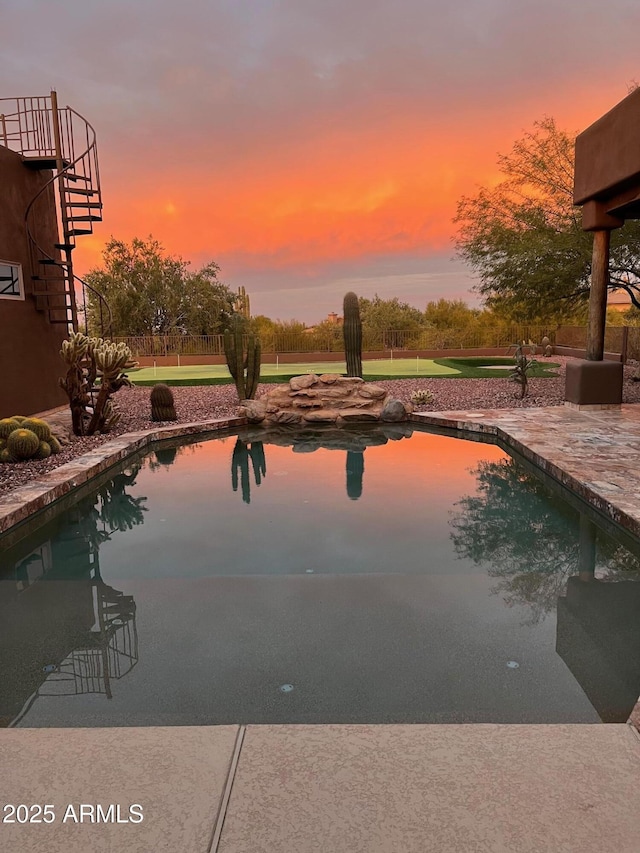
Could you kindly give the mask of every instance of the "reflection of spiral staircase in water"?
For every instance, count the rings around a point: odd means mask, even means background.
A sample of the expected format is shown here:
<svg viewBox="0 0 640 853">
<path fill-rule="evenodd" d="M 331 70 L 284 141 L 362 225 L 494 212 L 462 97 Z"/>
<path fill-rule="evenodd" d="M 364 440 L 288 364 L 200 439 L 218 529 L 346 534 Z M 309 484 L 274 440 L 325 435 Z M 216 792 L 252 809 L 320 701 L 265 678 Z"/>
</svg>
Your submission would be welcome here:
<svg viewBox="0 0 640 853">
<path fill-rule="evenodd" d="M 9 656 L 17 660 L 25 656 L 21 665 L 1 672 L 8 677 L 4 686 L 0 682 L 0 696 L 4 705 L 0 725 L 18 726 L 39 697 L 59 697 L 86 694 L 102 695 L 111 700 L 113 683 L 132 671 L 139 659 L 135 599 L 106 583 L 100 575 L 99 548 L 112 532 L 94 507 L 94 498 L 73 507 L 69 521 L 57 535 L 14 563 L 9 575 L 15 579 L 15 591 L 4 600 L 4 633 L 0 630 Z"/>
<path fill-rule="evenodd" d="M 58 108 L 56 91 L 47 96 L 7 98 L 0 99 L 0 144 L 21 155 L 24 165 L 36 171 L 52 171 L 52 176 L 44 182 L 25 210 L 25 221 L 31 256 L 31 282 L 24 282 L 28 293 L 35 299 L 36 309 L 45 312 L 50 322 L 64 324 L 70 329 L 77 330 L 76 284 L 81 285 L 85 308 L 87 304 L 87 291 L 91 292 L 96 303 L 98 324 L 102 336 L 111 334 L 112 317 L 110 307 L 102 295 L 73 271 L 72 254 L 78 236 L 93 234 L 93 223 L 102 220 L 102 202 L 95 130 L 86 119 L 69 106 Z M 63 239 L 46 249 L 38 232 L 39 213 L 44 209 L 46 215 L 57 188 L 58 226 Z M 85 331 L 88 325 L 85 310 Z"/>
<path fill-rule="evenodd" d="M 138 661 L 138 641 L 135 617 L 136 607 L 133 596 L 124 594 L 105 583 L 98 576 L 94 581 L 94 600 L 96 611 L 96 627 L 87 633 L 85 646 L 74 649 L 51 672 L 38 690 L 35 696 L 54 696 L 88 694 L 103 694 L 112 699 L 111 682 L 120 679 L 131 671 Z"/>
</svg>

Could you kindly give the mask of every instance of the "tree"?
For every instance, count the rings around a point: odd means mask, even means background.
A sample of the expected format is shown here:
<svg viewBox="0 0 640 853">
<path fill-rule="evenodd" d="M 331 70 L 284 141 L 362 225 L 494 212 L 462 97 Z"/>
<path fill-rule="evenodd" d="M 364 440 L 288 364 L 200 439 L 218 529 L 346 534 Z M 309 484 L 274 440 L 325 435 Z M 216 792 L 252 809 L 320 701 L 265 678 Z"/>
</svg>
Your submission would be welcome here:
<svg viewBox="0 0 640 853">
<path fill-rule="evenodd" d="M 188 270 L 189 263 L 165 253 L 161 244 L 150 236 L 146 241 L 135 237 L 130 244 L 112 237 L 103 250 L 103 268 L 91 270 L 86 277 L 87 282 L 104 296 L 110 306 L 113 316 L 112 336 L 174 334 L 191 334 L 200 335 L 221 333 L 234 310 L 235 294 L 217 278 L 219 266 L 211 261 L 195 273 Z M 90 328 L 97 331 L 100 306 L 96 297 L 88 291 L 88 316 Z"/>
<path fill-rule="evenodd" d="M 574 148 L 576 136 L 559 129 L 552 117 L 534 122 L 534 129 L 515 142 L 511 152 L 498 158 L 498 165 L 505 178 L 492 188 L 482 187 L 474 197 L 464 197 L 459 201 L 455 220 L 459 227 L 456 242 L 458 253 L 479 273 L 480 282 L 477 288 L 491 308 L 515 321 L 533 321 L 566 320 L 584 316 L 589 287 L 593 235 L 581 229 L 581 209 L 573 206 Z M 634 304 L 640 308 L 640 222 L 628 221 L 624 227 L 613 231 L 611 245 L 610 288 L 628 291 Z"/>
<path fill-rule="evenodd" d="M 470 326 L 476 325 L 481 317 L 482 313 L 479 309 L 472 309 L 462 300 L 449 300 L 442 298 L 437 301 L 431 301 L 427 303 L 424 318 L 426 323 L 438 329 L 464 329 Z"/>
<path fill-rule="evenodd" d="M 381 298 L 376 294 L 372 300 L 360 297 L 359 302 L 360 314 L 364 328 L 371 330 L 393 329 L 398 330 L 418 330 L 424 327 L 424 319 L 421 311 L 413 306 L 401 301 L 396 297 L 386 300 Z"/>
</svg>

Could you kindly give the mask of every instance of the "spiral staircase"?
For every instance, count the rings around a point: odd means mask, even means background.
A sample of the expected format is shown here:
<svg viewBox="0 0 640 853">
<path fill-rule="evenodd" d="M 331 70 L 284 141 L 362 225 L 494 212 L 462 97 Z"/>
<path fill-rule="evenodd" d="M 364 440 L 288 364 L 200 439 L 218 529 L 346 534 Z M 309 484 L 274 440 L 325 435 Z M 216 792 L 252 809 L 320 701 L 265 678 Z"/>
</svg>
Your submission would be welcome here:
<svg viewBox="0 0 640 853">
<path fill-rule="evenodd" d="M 77 237 L 92 234 L 94 223 L 102 220 L 102 201 L 95 130 L 86 119 L 69 106 L 58 107 L 56 91 L 52 91 L 49 96 L 6 98 L 0 99 L 0 144 L 20 154 L 25 166 L 33 170 L 53 172 L 29 203 L 24 215 L 31 259 L 31 278 L 25 282 L 25 290 L 35 301 L 36 309 L 45 313 L 51 323 L 65 324 L 70 330 L 78 330 L 77 292 L 81 292 L 83 309 L 87 306 L 88 293 L 92 295 L 95 320 L 103 338 L 111 333 L 112 318 L 109 306 L 102 294 L 74 273 L 72 257 Z M 44 249 L 36 224 L 39 212 L 51 204 L 52 192 L 56 198 L 59 241 Z M 87 313 L 84 309 L 84 326 L 87 331 Z"/>
</svg>

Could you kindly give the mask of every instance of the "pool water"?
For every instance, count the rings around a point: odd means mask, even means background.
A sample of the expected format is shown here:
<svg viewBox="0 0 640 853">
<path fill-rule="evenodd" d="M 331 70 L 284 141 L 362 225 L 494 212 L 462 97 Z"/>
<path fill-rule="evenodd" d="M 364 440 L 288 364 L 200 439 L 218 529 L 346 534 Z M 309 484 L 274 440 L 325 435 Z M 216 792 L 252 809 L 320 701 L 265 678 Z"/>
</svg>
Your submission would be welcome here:
<svg viewBox="0 0 640 853">
<path fill-rule="evenodd" d="M 260 723 L 625 722 L 640 692 L 640 548 L 634 540 L 610 536 L 590 510 L 541 481 L 530 467 L 492 444 L 392 425 L 364 430 L 317 429 L 304 434 L 255 430 L 189 445 L 161 447 L 112 472 L 101 487 L 31 531 L 0 554 L 0 726 L 108 726 Z"/>
</svg>

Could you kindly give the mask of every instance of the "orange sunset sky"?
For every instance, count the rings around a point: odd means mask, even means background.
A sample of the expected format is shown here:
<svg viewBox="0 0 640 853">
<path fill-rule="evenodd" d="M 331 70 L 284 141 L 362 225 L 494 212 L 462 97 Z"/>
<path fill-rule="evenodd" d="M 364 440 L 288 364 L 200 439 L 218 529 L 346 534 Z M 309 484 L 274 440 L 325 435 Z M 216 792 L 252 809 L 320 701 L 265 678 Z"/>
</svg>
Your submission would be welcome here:
<svg viewBox="0 0 640 853">
<path fill-rule="evenodd" d="M 498 179 L 495 159 L 542 116 L 553 116 L 561 129 L 582 130 L 624 97 L 632 81 L 640 80 L 637 39 L 640 29 L 639 0 L 455 0 L 449 3 L 429 0 L 183 0 L 0 0 L 0 97 L 47 94 L 51 88 L 96 126 L 104 197 L 104 218 L 91 237 L 80 238 L 75 258 L 80 275 L 100 262 L 101 247 L 111 235 L 124 239 L 151 235 L 196 266 L 215 259 L 226 284 L 248 288 L 253 313 L 313 323 L 332 311 L 341 312 L 343 293 L 352 289 L 363 296 L 397 297 L 423 309 L 430 298 L 461 298 L 476 304 L 472 272 L 454 257 L 452 219 L 459 196 Z"/>
</svg>

